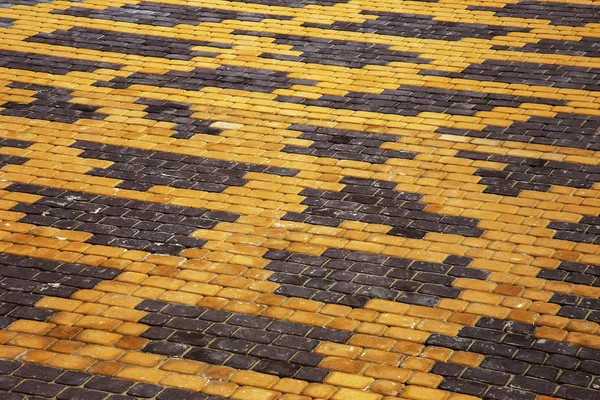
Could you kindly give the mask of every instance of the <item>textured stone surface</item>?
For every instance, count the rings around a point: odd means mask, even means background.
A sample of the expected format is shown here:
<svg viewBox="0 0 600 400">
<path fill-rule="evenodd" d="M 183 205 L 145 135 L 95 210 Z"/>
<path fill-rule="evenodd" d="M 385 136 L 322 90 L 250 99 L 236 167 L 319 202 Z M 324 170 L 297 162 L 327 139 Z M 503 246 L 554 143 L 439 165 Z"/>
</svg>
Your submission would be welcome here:
<svg viewBox="0 0 600 400">
<path fill-rule="evenodd" d="M 6 0 L 0 3 L 0 400 L 115 400 L 138 399 L 177 400 L 452 400 L 478 398 L 486 400 L 597 400 L 600 396 L 600 222 L 599 6 L 593 1 L 359 0 L 251 0 L 229 1 L 177 0 Z"/>
</svg>

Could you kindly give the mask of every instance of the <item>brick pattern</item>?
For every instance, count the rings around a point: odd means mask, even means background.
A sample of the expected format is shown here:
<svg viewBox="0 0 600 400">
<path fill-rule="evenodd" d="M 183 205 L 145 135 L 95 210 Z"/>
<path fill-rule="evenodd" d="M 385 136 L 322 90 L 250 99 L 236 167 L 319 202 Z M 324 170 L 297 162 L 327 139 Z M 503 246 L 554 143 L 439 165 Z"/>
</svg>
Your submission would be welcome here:
<svg viewBox="0 0 600 400">
<path fill-rule="evenodd" d="M 131 22 L 138 24 L 146 24 L 156 26 L 165 26 L 170 27 L 182 24 L 197 25 L 203 23 L 217 23 L 226 20 L 234 20 L 258 22 L 267 19 L 275 19 L 290 20 L 290 17 L 274 14 L 268 14 L 248 12 L 238 12 L 230 10 L 220 10 L 211 8 L 186 5 L 164 4 L 156 2 L 143 1 L 137 4 L 126 4 L 121 7 L 109 7 L 103 10 L 98 10 L 80 7 L 72 7 L 65 10 L 55 10 L 51 13 L 89 18 Z"/>
<path fill-rule="evenodd" d="M 549 20 L 552 25 L 581 26 L 597 21 L 600 16 L 600 7 L 592 4 L 583 4 L 552 2 L 548 2 L 533 0 L 520 0 L 514 4 L 507 4 L 501 7 L 475 6 L 470 6 L 469 9 L 473 10 L 492 11 L 496 17 L 510 17 Z"/>
<path fill-rule="evenodd" d="M 440 387 L 451 391 L 484 398 L 498 399 L 508 397 L 522 399 L 535 399 L 539 396 L 556 396 L 567 399 L 593 399 L 597 394 L 596 390 L 600 382 L 599 372 L 600 350 L 544 339 L 536 339 L 533 335 L 534 327 L 527 324 L 510 322 L 491 318 L 483 318 L 473 327 L 464 327 L 456 337 L 439 336 L 434 335 L 429 338 L 428 343 L 452 348 L 456 350 L 476 352 L 485 356 L 479 366 L 474 368 L 463 365 L 444 363 L 436 364 L 432 371 L 445 377 Z"/>
<path fill-rule="evenodd" d="M 94 142 L 78 141 L 71 146 L 86 150 L 78 157 L 108 160 L 114 162 L 111 166 L 104 169 L 97 168 L 87 172 L 91 175 L 124 180 L 118 187 L 143 191 L 158 185 L 170 186 L 178 188 L 186 188 L 211 192 L 221 192 L 232 186 L 242 186 L 247 182 L 243 178 L 249 172 L 258 172 L 288 176 L 295 176 L 299 171 L 292 169 L 231 162 L 196 156 L 187 156 L 164 152 L 151 151 L 139 149 L 127 149 L 119 146 L 103 145 Z"/>
<path fill-rule="evenodd" d="M 299 194 L 306 197 L 301 204 L 308 206 L 302 213 L 289 213 L 284 216 L 283 220 L 298 221 L 314 224 L 337 227 L 347 220 L 392 226 L 387 235 L 401 236 L 415 238 L 423 238 L 427 232 L 442 232 L 452 234 L 460 234 L 464 236 L 477 237 L 484 232 L 477 227 L 478 220 L 460 217 L 445 216 L 424 211 L 426 205 L 419 201 L 422 196 L 412 193 L 404 193 L 393 190 L 396 185 L 394 183 L 355 178 L 345 178 L 340 182 L 346 185 L 340 192 L 331 192 L 315 189 L 305 189 Z"/>
<path fill-rule="evenodd" d="M 290 0 L 192 1 L 180 0 L 6 0 L 0 3 L 0 399 L 19 399 L 382 400 L 505 400 L 597 400 L 600 392 L 600 160 L 600 120 L 598 94 L 599 6 L 588 0 L 518 0 L 503 2 L 468 0 Z"/>
<path fill-rule="evenodd" d="M 317 63 L 325 65 L 333 65 L 351 68 L 362 68 L 368 65 L 386 65 L 393 62 L 428 63 L 429 59 L 419 59 L 419 53 L 393 51 L 389 46 L 358 42 L 317 38 L 302 36 L 279 35 L 262 32 L 236 30 L 231 34 L 275 38 L 274 43 L 291 46 L 293 51 L 303 53 L 299 56 L 282 55 L 275 53 L 262 53 L 261 57 L 285 61 L 299 61 L 305 63 Z"/>
<path fill-rule="evenodd" d="M 313 143 L 307 147 L 289 145 L 283 148 L 282 151 L 297 154 L 305 154 L 320 157 L 329 157 L 341 160 L 349 160 L 362 161 L 374 164 L 382 164 L 391 159 L 397 158 L 404 159 L 412 159 L 417 155 L 411 152 L 390 150 L 382 149 L 380 146 L 385 143 L 391 143 L 395 142 L 400 138 L 392 135 L 378 134 L 371 134 L 360 132 L 334 129 L 303 125 L 291 125 L 289 129 L 303 132 L 299 139 L 311 140 Z"/>
<path fill-rule="evenodd" d="M 474 174 L 483 177 L 478 183 L 488 186 L 485 192 L 499 194 L 507 196 L 518 196 L 522 190 L 547 191 L 553 186 L 562 186 L 591 189 L 600 179 L 600 167 L 564 162 L 549 161 L 531 158 L 523 158 L 471 152 L 458 152 L 456 156 L 469 159 L 503 163 L 508 164 L 502 171 L 484 168 L 479 168 Z M 556 228 L 551 223 L 549 228 Z"/>
<path fill-rule="evenodd" d="M 268 252 L 264 257 L 273 260 L 265 268 L 275 272 L 268 280 L 282 284 L 275 293 L 290 296 L 311 299 L 327 303 L 340 304 L 355 307 L 362 307 L 372 298 L 382 299 L 426 306 L 434 306 L 443 298 L 455 298 L 461 293 L 459 289 L 451 287 L 456 277 L 467 277 L 471 279 L 487 279 L 489 272 L 466 267 L 470 262 L 469 258 L 451 257 L 443 263 L 430 263 L 398 258 L 355 252 L 328 250 L 320 257 L 277 251 Z"/>
<path fill-rule="evenodd" d="M 19 220 L 20 222 L 63 229 L 75 230 L 92 234 L 87 243 L 113 246 L 175 255 L 187 248 L 201 248 L 207 241 L 188 236 L 198 229 L 211 229 L 221 221 L 235 221 L 239 216 L 222 212 L 212 212 L 204 209 L 159 205 L 147 202 L 114 198 L 61 190 L 49 190 L 39 186 L 16 184 L 6 188 L 9 190 L 43 195 L 42 198 L 31 204 L 18 204 L 10 210 L 28 214 Z"/>
<path fill-rule="evenodd" d="M 133 85 L 145 85 L 195 91 L 208 87 L 218 86 L 222 88 L 270 93 L 277 89 L 286 89 L 296 84 L 315 85 L 314 81 L 308 80 L 290 79 L 286 73 L 275 71 L 253 68 L 246 68 L 231 66 L 220 66 L 215 69 L 205 68 L 197 68 L 190 72 L 170 71 L 164 74 L 155 74 L 135 73 L 125 78 L 118 77 L 106 82 L 99 81 L 95 84 L 100 87 L 127 88 Z"/>
<path fill-rule="evenodd" d="M 3 109 L 0 111 L 0 115 L 12 116 L 26 118 L 68 123 L 72 123 L 82 119 L 86 119 L 101 120 L 105 118 L 105 114 L 94 112 L 101 107 L 86 104 L 82 104 L 71 102 L 72 98 L 72 91 L 67 89 L 41 85 L 17 83 L 12 83 L 8 86 L 12 88 L 23 89 L 36 92 L 33 96 L 36 100 L 29 102 L 15 102 L 9 101 L 1 105 Z"/>
<path fill-rule="evenodd" d="M 192 51 L 195 46 L 210 47 L 217 49 L 230 48 L 230 45 L 194 40 L 179 40 L 166 37 L 114 32 L 105 30 L 86 28 L 72 28 L 68 30 L 60 30 L 50 33 L 41 33 L 26 39 L 31 42 L 73 47 L 96 50 L 117 52 L 127 54 L 141 55 L 151 57 L 158 57 L 179 60 L 189 60 L 196 56 L 207 57 L 214 57 L 218 56 L 218 51 Z"/>
<path fill-rule="evenodd" d="M 152 326 L 140 336 L 151 340 L 142 351 L 209 363 L 285 377 L 291 377 L 312 382 L 321 382 L 330 372 L 318 367 L 324 356 L 312 352 L 322 340 L 345 344 L 352 334 L 347 332 L 315 327 L 288 322 L 283 322 L 261 317 L 180 305 L 174 305 L 153 301 L 144 301 L 136 308 L 150 313 L 140 321 Z"/>
<path fill-rule="evenodd" d="M 157 385 L 141 383 L 116 378 L 97 376 L 81 372 L 69 371 L 63 369 L 14 361 L 0 360 L 0 371 L 3 375 L 0 384 L 0 393 L 3 399 L 10 400 L 19 400 L 39 398 L 52 398 L 62 400 L 88 399 L 95 400 L 129 398 L 143 399 L 148 398 L 162 400 L 175 398 L 185 400 L 221 400 L 225 398 L 218 396 L 210 396 L 181 389 L 167 388 Z"/>
<path fill-rule="evenodd" d="M 135 103 L 142 104 L 148 106 L 143 110 L 148 114 L 143 117 L 150 120 L 174 123 L 173 129 L 175 132 L 171 137 L 179 139 L 189 139 L 193 137 L 197 134 L 218 135 L 223 130 L 209 127 L 216 121 L 195 119 L 191 116 L 195 113 L 190 110 L 191 105 L 182 103 L 147 99 L 141 99 Z"/>
<path fill-rule="evenodd" d="M 0 67 L 26 70 L 30 71 L 52 73 L 52 74 L 63 75 L 73 71 L 92 72 L 98 69 L 120 69 L 121 65 L 105 62 L 97 62 L 60 57 L 48 55 L 34 54 L 18 51 L 0 50 Z M 2 22 L 0 18 L 0 27 L 2 26 Z"/>
<path fill-rule="evenodd" d="M 438 128 L 437 132 L 443 134 L 500 140 L 513 141 L 526 143 L 543 144 L 554 146 L 594 150 L 600 149 L 600 139 L 597 134 L 600 130 L 600 118 L 593 116 L 563 113 L 558 113 L 554 118 L 543 117 L 531 117 L 525 122 L 514 122 L 507 127 L 499 126 L 490 126 L 480 131 L 451 128 Z"/>
<path fill-rule="evenodd" d="M 378 17 L 374 19 L 369 19 L 362 22 L 348 22 L 336 21 L 330 24 L 315 23 L 309 22 L 303 24 L 303 26 L 315 28 L 385 35 L 449 41 L 459 41 L 465 38 L 472 38 L 491 39 L 497 36 L 504 36 L 514 32 L 529 32 L 527 28 L 506 27 L 490 25 L 461 23 L 434 20 L 431 16 L 415 14 L 392 12 L 383 12 L 363 10 L 361 15 Z"/>
<path fill-rule="evenodd" d="M 559 106 L 566 104 L 562 101 L 558 100 L 498 94 L 493 94 L 412 86 L 406 85 L 393 90 L 386 90 L 379 94 L 352 92 L 348 93 L 344 96 L 324 95 L 317 99 L 286 96 L 279 96 L 277 100 L 283 102 L 289 102 L 306 105 L 358 111 L 362 111 L 409 116 L 416 116 L 423 112 L 434 112 L 455 115 L 471 116 L 483 111 L 490 111 L 497 107 L 507 107 L 516 108 L 525 103 L 547 104 Z"/>
</svg>

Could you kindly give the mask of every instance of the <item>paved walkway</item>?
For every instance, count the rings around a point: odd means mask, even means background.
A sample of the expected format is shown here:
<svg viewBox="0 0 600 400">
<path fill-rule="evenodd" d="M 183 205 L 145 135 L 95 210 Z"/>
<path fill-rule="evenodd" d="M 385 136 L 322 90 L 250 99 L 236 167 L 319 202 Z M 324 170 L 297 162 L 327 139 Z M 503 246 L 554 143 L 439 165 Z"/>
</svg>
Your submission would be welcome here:
<svg viewBox="0 0 600 400">
<path fill-rule="evenodd" d="M 600 400 L 600 1 L 594 0 L 0 0 L 0 399 L 23 399 L 296 400 L 474 400 Z"/>
</svg>

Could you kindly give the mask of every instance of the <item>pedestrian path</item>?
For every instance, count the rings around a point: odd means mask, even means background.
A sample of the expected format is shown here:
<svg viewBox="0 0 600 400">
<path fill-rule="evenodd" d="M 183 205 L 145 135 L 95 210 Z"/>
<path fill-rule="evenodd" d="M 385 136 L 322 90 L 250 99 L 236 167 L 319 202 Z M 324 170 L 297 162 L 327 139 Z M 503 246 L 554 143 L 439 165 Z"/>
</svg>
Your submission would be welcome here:
<svg viewBox="0 0 600 400">
<path fill-rule="evenodd" d="M 1 0 L 0 5 L 0 399 L 330 400 L 600 400 L 600 0 Z"/>
</svg>

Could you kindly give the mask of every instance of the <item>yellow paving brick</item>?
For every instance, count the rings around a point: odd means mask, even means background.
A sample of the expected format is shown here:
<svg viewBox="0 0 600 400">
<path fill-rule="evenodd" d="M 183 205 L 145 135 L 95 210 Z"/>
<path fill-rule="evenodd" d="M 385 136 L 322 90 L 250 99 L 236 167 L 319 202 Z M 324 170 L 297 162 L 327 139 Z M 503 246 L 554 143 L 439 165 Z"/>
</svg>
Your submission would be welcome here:
<svg viewBox="0 0 600 400">
<path fill-rule="evenodd" d="M 334 400 L 379 400 L 383 397 L 380 394 L 370 393 L 363 391 L 343 388 L 336 392 L 332 398 Z"/>
<path fill-rule="evenodd" d="M 230 399 L 243 400 L 272 400 L 277 398 L 281 393 L 277 392 L 264 389 L 251 387 L 240 387 L 231 395 Z"/>
<path fill-rule="evenodd" d="M 120 378 L 155 384 L 161 381 L 166 374 L 165 372 L 160 371 L 153 369 L 134 366 L 126 367 L 120 372 L 116 376 Z"/>
<path fill-rule="evenodd" d="M 208 383 L 207 379 L 200 378 L 182 374 L 174 373 L 170 373 L 163 379 L 160 382 L 162 385 L 169 386 L 195 391 L 200 391 Z"/>
<path fill-rule="evenodd" d="M 366 389 L 374 380 L 370 378 L 339 372 L 332 372 L 324 381 L 324 383 L 332 385 L 337 386 L 347 387 L 357 389 Z"/>
</svg>

